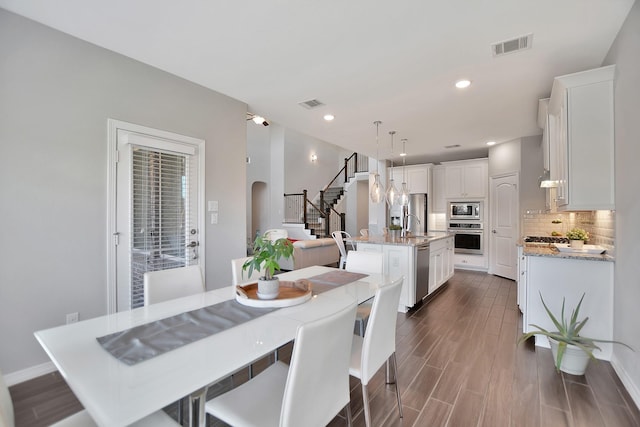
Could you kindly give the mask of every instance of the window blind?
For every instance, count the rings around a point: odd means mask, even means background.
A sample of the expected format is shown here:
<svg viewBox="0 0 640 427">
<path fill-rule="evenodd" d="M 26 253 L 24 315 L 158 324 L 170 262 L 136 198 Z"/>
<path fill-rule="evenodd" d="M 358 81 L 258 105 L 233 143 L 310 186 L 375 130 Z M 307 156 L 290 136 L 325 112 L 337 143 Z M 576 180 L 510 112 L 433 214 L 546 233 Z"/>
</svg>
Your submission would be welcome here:
<svg viewBox="0 0 640 427">
<path fill-rule="evenodd" d="M 193 156 L 183 153 L 170 152 L 148 147 L 132 145 L 131 183 L 132 183 L 130 220 L 131 240 L 130 244 L 131 256 L 131 307 L 135 308 L 144 305 L 143 274 L 148 271 L 154 271 L 186 266 L 197 262 L 195 250 L 187 247 L 191 230 L 197 228 L 192 213 L 192 182 L 196 182 L 194 177 L 195 165 L 191 165 Z"/>
</svg>

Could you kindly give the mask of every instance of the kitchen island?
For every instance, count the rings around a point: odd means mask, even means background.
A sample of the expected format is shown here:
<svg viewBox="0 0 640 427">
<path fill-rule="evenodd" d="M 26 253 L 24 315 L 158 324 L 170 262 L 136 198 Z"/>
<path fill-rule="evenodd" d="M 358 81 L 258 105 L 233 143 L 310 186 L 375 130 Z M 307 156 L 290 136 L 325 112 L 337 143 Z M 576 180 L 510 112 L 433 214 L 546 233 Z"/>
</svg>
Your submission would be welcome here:
<svg viewBox="0 0 640 427">
<path fill-rule="evenodd" d="M 418 302 L 428 295 L 432 294 L 454 274 L 453 259 L 453 235 L 445 232 L 435 232 L 426 234 L 407 237 L 375 236 L 359 237 L 346 240 L 356 245 L 357 250 L 383 253 L 383 273 L 393 277 L 404 276 L 404 280 L 398 310 L 405 313 Z"/>
<path fill-rule="evenodd" d="M 613 340 L 613 290 L 614 258 L 607 254 L 569 253 L 560 251 L 551 244 L 544 244 L 519 242 L 518 247 L 518 304 L 523 315 L 523 332 L 533 331 L 532 323 L 548 330 L 555 330 L 554 326 L 542 305 L 541 296 L 554 315 L 560 316 L 563 299 L 565 299 L 565 317 L 571 316 L 571 311 L 585 294 L 579 314 L 579 319 L 590 318 L 581 332 L 582 336 L 606 340 Z M 593 352 L 598 359 L 610 360 L 612 351 L 611 343 L 597 343 L 602 350 Z M 547 337 L 536 336 L 535 340 L 536 346 L 549 347 Z"/>
</svg>

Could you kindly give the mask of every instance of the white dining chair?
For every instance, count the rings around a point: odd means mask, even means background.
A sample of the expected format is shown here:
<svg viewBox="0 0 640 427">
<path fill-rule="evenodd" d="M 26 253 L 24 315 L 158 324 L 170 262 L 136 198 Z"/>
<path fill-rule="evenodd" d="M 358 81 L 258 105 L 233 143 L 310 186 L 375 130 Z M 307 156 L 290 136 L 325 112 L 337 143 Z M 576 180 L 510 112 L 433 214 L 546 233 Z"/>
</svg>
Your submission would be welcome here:
<svg viewBox="0 0 640 427">
<path fill-rule="evenodd" d="M 11 396 L 8 388 L 4 380 L 4 378 L 0 371 L 0 427 L 15 427 L 15 418 Z M 174 420 L 167 414 L 164 411 L 160 410 L 130 425 L 136 427 L 168 427 L 166 426 L 176 427 L 181 425 Z M 86 410 L 82 410 L 52 425 L 52 427 L 92 427 L 97 426 Z"/>
<path fill-rule="evenodd" d="M 369 382 L 374 375 L 387 361 L 391 362 L 395 385 L 398 408 L 401 419 L 403 416 L 397 377 L 397 362 L 395 352 L 397 310 L 404 276 L 378 289 L 375 294 L 368 326 L 363 338 L 353 334 L 349 374 L 361 380 L 365 422 L 367 427 L 371 426 L 371 419 L 370 406 L 367 388 Z"/>
<path fill-rule="evenodd" d="M 335 231 L 331 233 L 331 234 L 337 245 L 339 249 L 340 253 L 340 257 L 339 268 L 344 269 L 346 261 L 347 251 L 345 246 L 344 239 L 351 238 L 350 234 L 344 231 Z M 355 249 L 354 244 L 350 242 L 352 249 Z"/>
<path fill-rule="evenodd" d="M 345 269 L 346 271 L 369 274 L 383 274 L 383 260 L 382 253 L 376 252 L 354 251 L 348 251 L 347 256 Z M 365 330 L 372 307 L 370 302 L 366 302 L 359 305 L 357 310 L 356 319 L 360 336 L 364 337 Z"/>
<path fill-rule="evenodd" d="M 251 259 L 253 257 L 245 257 L 241 258 L 231 259 L 232 273 L 232 283 L 234 286 L 247 284 L 257 281 L 259 277 L 263 275 L 263 271 L 254 269 L 250 276 L 248 270 L 243 271 L 242 267 L 246 261 Z"/>
<path fill-rule="evenodd" d="M 207 413 L 235 427 L 253 426 L 287 426 L 291 427 L 306 426 L 326 426 L 343 408 L 346 412 L 347 423 L 351 425 L 349 382 L 349 361 L 356 302 L 327 317 L 301 325 L 297 331 L 289 367 L 279 360 L 254 378 L 234 389 L 207 402 L 205 408 Z"/>
<path fill-rule="evenodd" d="M 145 272 L 143 276 L 144 296 L 144 306 L 199 293 L 205 291 L 204 282 L 200 268 L 198 265 L 189 266 L 150 272 Z"/>
</svg>

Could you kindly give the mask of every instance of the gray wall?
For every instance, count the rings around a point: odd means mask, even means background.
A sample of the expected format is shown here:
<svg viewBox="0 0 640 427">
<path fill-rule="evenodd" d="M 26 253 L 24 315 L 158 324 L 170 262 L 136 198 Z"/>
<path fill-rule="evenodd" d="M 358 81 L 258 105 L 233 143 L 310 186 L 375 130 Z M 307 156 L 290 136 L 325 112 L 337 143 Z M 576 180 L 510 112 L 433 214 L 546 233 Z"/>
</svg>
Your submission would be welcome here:
<svg viewBox="0 0 640 427">
<path fill-rule="evenodd" d="M 352 153 L 337 146 L 297 132 L 287 129 L 285 133 L 285 150 L 284 154 L 285 188 L 285 193 L 298 193 L 305 189 L 308 189 L 308 197 L 312 199 L 332 180 L 344 165 L 344 159 Z M 311 162 L 310 157 L 315 152 L 318 158 L 315 162 Z"/>
<path fill-rule="evenodd" d="M 0 251 L 0 368 L 6 374 L 44 363 L 49 360 L 33 337 L 33 331 L 64 324 L 65 313 L 79 312 L 80 320 L 106 314 L 107 288 L 107 119 L 111 118 L 191 136 L 206 140 L 206 200 L 219 200 L 219 224 L 205 226 L 207 288 L 215 288 L 231 282 L 229 259 L 245 253 L 245 198 L 246 104 L 135 61 L 64 34 L 0 9 L 0 221 L 2 228 Z"/>
<path fill-rule="evenodd" d="M 635 347 L 636 353 L 632 352 L 620 346 L 614 346 L 614 357 L 613 362 L 616 369 L 625 371 L 635 388 L 636 403 L 640 406 L 640 341 L 638 305 L 640 301 L 640 240 L 640 197 L 638 187 L 640 180 L 640 169 L 637 164 L 640 157 L 640 122 L 638 118 L 640 114 L 640 86 L 637 81 L 640 73 L 640 2 L 636 1 L 606 58 L 603 65 L 616 64 L 615 103 L 616 223 L 616 252 L 614 308 L 614 338 Z"/>
</svg>

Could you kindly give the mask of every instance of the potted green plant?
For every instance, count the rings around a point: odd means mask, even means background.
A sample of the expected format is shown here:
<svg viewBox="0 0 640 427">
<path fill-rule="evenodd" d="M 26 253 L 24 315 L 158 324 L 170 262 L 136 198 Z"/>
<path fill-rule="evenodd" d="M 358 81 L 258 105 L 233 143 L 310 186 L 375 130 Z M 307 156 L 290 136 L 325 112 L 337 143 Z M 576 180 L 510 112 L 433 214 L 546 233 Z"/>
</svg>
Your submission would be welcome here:
<svg viewBox="0 0 640 427">
<path fill-rule="evenodd" d="M 589 233 L 584 230 L 585 229 L 575 227 L 570 230 L 566 233 L 566 237 L 571 241 L 571 247 L 577 249 L 582 249 L 584 242 L 589 239 Z"/>
<path fill-rule="evenodd" d="M 279 292 L 279 282 L 278 278 L 274 276 L 275 271 L 280 269 L 278 262 L 282 258 L 287 259 L 293 257 L 293 244 L 288 239 L 283 238 L 272 240 L 266 234 L 261 236 L 257 236 L 254 242 L 253 249 L 253 256 L 242 265 L 243 272 L 247 270 L 250 277 L 254 270 L 264 273 L 258 280 L 258 297 L 261 299 L 273 299 L 277 297 Z"/>
<path fill-rule="evenodd" d="M 529 325 L 539 329 L 522 335 L 518 342 L 523 342 L 535 335 L 539 335 L 546 336 L 549 340 L 557 371 L 561 371 L 575 375 L 583 375 L 590 359 L 595 359 L 593 352 L 596 349 L 601 350 L 594 342 L 611 343 L 615 343 L 623 345 L 633 350 L 632 348 L 625 344 L 617 341 L 604 340 L 585 337 L 578 335 L 588 320 L 588 317 L 578 321 L 579 311 L 585 295 L 583 294 L 576 308 L 572 310 L 571 316 L 568 321 L 565 317 L 565 299 L 563 298 L 560 320 L 555 317 L 545 303 L 541 293 L 539 294 L 543 305 L 550 319 L 557 330 L 551 332 L 535 324 Z"/>
</svg>

